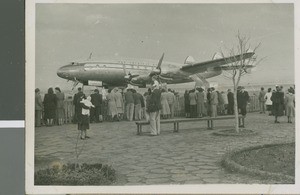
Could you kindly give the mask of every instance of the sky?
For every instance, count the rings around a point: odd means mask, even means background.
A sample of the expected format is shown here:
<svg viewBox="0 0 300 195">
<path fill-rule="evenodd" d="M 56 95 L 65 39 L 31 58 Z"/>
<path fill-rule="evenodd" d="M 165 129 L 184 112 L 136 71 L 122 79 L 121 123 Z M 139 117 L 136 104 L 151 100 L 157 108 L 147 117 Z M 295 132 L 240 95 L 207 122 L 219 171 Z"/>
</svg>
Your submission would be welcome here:
<svg viewBox="0 0 300 195">
<path fill-rule="evenodd" d="M 58 68 L 73 61 L 86 60 L 92 51 L 92 60 L 107 58 L 123 57 L 153 59 L 159 60 L 160 56 L 165 53 L 164 60 L 179 63 L 183 63 L 186 57 L 190 55 L 198 62 L 211 60 L 214 53 L 237 46 L 236 36 L 238 32 L 250 38 L 250 43 L 253 48 L 258 44 L 262 43 L 256 53 L 259 58 L 265 58 L 257 67 L 256 71 L 242 78 L 242 84 L 246 85 L 288 83 L 294 83 L 294 11 L 293 4 L 67 4 L 43 3 L 36 5 L 36 32 L 35 39 L 36 59 L 35 63 L 36 87 L 44 90 L 50 87 L 58 86 L 64 89 L 71 89 L 72 83 L 60 78 L 55 74 Z M 216 82 L 220 85 L 230 85 L 232 81 L 221 75 L 207 80 L 211 82 Z"/>
</svg>

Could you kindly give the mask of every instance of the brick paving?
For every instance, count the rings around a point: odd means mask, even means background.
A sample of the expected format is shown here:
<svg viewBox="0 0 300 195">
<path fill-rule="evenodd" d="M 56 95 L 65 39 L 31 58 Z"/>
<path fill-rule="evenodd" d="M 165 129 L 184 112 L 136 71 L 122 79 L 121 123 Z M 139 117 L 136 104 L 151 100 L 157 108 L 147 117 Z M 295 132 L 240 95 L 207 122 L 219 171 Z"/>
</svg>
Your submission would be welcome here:
<svg viewBox="0 0 300 195">
<path fill-rule="evenodd" d="M 293 142 L 295 139 L 295 124 L 290 124 L 286 123 L 286 117 L 282 117 L 280 124 L 274 124 L 274 118 L 263 114 L 253 113 L 249 113 L 245 121 L 247 129 L 252 129 L 258 132 L 258 135 L 245 137 L 221 136 L 212 135 L 213 132 L 223 129 L 230 129 L 233 125 L 233 120 L 221 121 L 215 121 L 215 130 L 206 130 L 206 122 L 186 123 L 180 124 L 180 128 L 179 133 L 173 133 L 173 124 L 165 124 L 161 125 L 161 135 L 157 136 L 149 136 L 147 126 L 142 129 L 144 133 L 140 136 L 136 135 L 136 126 L 134 122 L 114 122 L 94 123 L 90 125 L 91 129 L 87 132 L 91 138 L 86 140 L 78 140 L 79 152 L 82 147 L 83 149 L 79 157 L 79 163 L 102 163 L 112 165 L 117 173 L 118 179 L 115 185 L 182 184 L 264 184 L 279 183 L 278 181 L 267 179 L 263 179 L 242 174 L 229 172 L 225 170 L 220 166 L 220 162 L 224 154 L 234 149 L 270 143 Z M 36 128 L 35 133 L 35 166 L 36 170 L 50 166 L 53 162 L 72 163 L 76 162 L 76 156 L 75 149 L 78 133 L 76 124 L 68 124 L 62 126 L 44 127 Z"/>
</svg>

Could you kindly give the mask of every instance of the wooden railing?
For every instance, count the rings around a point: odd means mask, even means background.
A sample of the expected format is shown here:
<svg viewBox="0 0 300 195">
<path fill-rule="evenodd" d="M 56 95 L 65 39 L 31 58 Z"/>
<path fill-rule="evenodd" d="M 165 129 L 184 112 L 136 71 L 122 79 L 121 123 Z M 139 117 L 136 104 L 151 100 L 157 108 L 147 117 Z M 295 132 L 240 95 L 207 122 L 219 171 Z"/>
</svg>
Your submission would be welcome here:
<svg viewBox="0 0 300 195">
<path fill-rule="evenodd" d="M 65 123 L 71 123 L 74 115 L 75 109 L 71 99 L 69 99 L 64 101 L 65 119 Z M 177 97 L 176 100 L 177 100 L 174 107 L 174 116 L 177 117 L 183 117 L 185 116 L 184 101 L 184 97 Z M 247 111 L 250 112 L 254 112 L 259 111 L 259 101 L 257 96 L 250 96 L 250 103 L 247 107 Z M 103 115 L 103 119 L 105 120 L 107 115 L 107 101 L 103 101 L 102 109 L 101 110 L 101 114 Z"/>
</svg>

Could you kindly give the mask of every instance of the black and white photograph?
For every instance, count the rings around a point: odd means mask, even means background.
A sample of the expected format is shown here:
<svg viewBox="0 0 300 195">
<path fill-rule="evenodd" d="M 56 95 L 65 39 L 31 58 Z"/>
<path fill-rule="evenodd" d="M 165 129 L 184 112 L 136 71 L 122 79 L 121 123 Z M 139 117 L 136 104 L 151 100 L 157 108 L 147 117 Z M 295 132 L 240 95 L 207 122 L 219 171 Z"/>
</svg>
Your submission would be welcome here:
<svg viewBox="0 0 300 195">
<path fill-rule="evenodd" d="M 164 1 L 125 2 L 91 1 L 32 1 L 26 2 L 26 188 L 27 194 L 46 193 L 198 193 L 274 193 L 295 192 L 297 171 L 296 146 L 296 120 L 295 115 L 296 89 L 295 74 L 296 70 L 295 53 L 296 44 L 295 3 L 280 3 L 238 2 L 224 3 Z"/>
</svg>

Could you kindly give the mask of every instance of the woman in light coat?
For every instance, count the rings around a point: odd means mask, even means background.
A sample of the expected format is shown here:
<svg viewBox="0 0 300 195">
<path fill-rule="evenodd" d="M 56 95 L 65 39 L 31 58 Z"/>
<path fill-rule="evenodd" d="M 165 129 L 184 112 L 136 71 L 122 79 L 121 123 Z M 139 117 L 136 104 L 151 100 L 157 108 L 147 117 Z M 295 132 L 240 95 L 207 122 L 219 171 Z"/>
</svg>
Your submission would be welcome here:
<svg viewBox="0 0 300 195">
<path fill-rule="evenodd" d="M 197 111 L 198 117 L 202 117 L 204 113 L 205 106 L 204 104 L 204 100 L 205 96 L 204 91 L 202 88 L 198 88 L 198 92 L 196 93 L 197 97 Z"/>
<path fill-rule="evenodd" d="M 57 99 L 56 112 L 57 123 L 58 125 L 62 125 L 64 120 L 64 101 L 65 97 L 64 93 L 62 93 L 59 87 L 56 87 L 55 90 L 55 94 Z"/>
<path fill-rule="evenodd" d="M 170 115 L 170 110 L 169 105 L 167 99 L 168 94 L 167 93 L 165 89 L 162 89 L 161 98 L 161 107 L 162 105 L 161 113 L 163 118 L 167 118 L 168 115 Z"/>
<path fill-rule="evenodd" d="M 108 117 L 110 121 L 113 121 L 116 117 L 118 113 L 117 108 L 116 101 L 116 97 L 115 92 L 114 94 L 110 88 L 106 97 L 106 98 L 108 102 Z"/>
<path fill-rule="evenodd" d="M 292 119 L 295 115 L 295 98 L 294 94 L 293 94 L 291 89 L 288 89 L 288 94 L 286 94 L 285 99 L 286 115 L 288 119 L 288 123 L 292 123 Z"/>
</svg>

